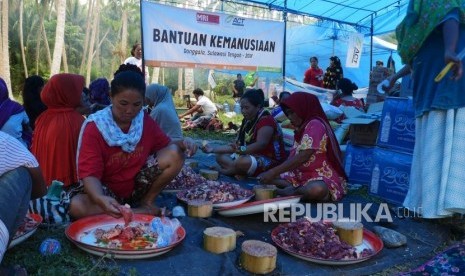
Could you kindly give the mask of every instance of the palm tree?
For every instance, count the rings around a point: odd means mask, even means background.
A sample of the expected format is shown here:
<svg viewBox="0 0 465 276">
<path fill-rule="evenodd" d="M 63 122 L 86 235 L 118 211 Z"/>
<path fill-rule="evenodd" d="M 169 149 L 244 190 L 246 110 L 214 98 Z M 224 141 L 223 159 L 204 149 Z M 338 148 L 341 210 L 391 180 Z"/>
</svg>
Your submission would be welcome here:
<svg viewBox="0 0 465 276">
<path fill-rule="evenodd" d="M 81 62 L 80 67 L 79 74 L 83 75 L 86 62 L 87 52 L 88 52 L 89 40 L 91 28 L 91 18 L 94 4 L 94 0 L 90 0 L 88 4 L 87 20 L 84 44 L 84 48 L 82 54 Z"/>
<path fill-rule="evenodd" d="M 66 0 L 57 0 L 57 23 L 56 28 L 55 43 L 52 63 L 50 72 L 52 76 L 60 72 L 61 58 L 63 53 L 64 41 L 65 28 L 66 16 Z"/>
<path fill-rule="evenodd" d="M 19 37 L 20 41 L 21 53 L 24 69 L 24 74 L 26 79 L 28 76 L 28 71 L 25 53 L 24 48 L 23 26 L 23 13 L 24 5 L 23 0 L 20 0 L 19 6 L 20 5 L 19 10 L 20 8 L 19 15 Z"/>
<path fill-rule="evenodd" d="M 9 8 L 7 0 L 3 0 L 1 7 L 1 36 L 1 68 L 0 75 L 4 80 L 7 86 L 9 92 L 9 96 L 12 100 L 14 98 L 12 89 L 11 88 L 10 70 L 9 47 L 9 42 L 8 29 L 9 25 L 8 18 L 9 20 L 8 14 Z"/>
</svg>

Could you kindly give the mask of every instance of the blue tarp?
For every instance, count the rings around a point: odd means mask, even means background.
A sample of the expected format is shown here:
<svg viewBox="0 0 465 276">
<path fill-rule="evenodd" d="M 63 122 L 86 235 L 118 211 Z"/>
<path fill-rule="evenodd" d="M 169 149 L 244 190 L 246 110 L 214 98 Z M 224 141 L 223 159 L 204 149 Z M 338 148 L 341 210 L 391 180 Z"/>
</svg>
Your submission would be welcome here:
<svg viewBox="0 0 465 276">
<path fill-rule="evenodd" d="M 348 68 L 344 67 L 347 54 L 349 36 L 356 31 L 353 27 L 347 26 L 332 22 L 326 22 L 323 24 L 311 25 L 292 27 L 287 29 L 286 42 L 286 76 L 302 82 L 304 72 L 309 66 L 309 57 L 316 56 L 319 60 L 319 65 L 324 71 L 329 65 L 329 58 L 334 55 L 340 57 L 344 72 L 344 76 L 352 80 L 360 87 L 364 87 L 368 86 L 370 69 L 370 36 L 365 36 L 365 40 L 359 68 Z M 373 50 L 372 55 L 374 64 L 377 59 L 383 61 L 386 67 L 388 58 L 391 54 L 396 64 L 397 69 L 401 68 L 401 61 L 395 50 L 384 45 L 379 39 L 375 39 L 373 43 Z"/>
<path fill-rule="evenodd" d="M 243 2 L 265 7 L 272 10 L 285 11 L 292 14 L 302 15 L 316 18 L 325 21 L 330 20 L 334 22 L 352 25 L 356 27 L 361 33 L 370 34 L 371 22 L 373 18 L 373 34 L 376 35 L 392 31 L 398 25 L 405 15 L 408 4 L 408 0 L 386 0 L 382 1 L 376 0 L 348 0 L 342 1 L 320 0 L 291 1 L 289 0 L 246 0 L 238 1 L 234 0 L 229 2 Z"/>
</svg>

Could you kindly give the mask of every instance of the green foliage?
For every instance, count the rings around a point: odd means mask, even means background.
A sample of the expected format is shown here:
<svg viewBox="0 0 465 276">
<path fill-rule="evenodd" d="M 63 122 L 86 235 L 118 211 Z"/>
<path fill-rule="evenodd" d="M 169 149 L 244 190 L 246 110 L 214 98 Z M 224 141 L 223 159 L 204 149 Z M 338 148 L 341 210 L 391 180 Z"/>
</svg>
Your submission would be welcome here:
<svg viewBox="0 0 465 276">
<path fill-rule="evenodd" d="M 233 86 L 233 82 L 235 79 L 235 77 L 229 74 L 215 73 L 215 80 L 217 84 L 217 85 L 214 89 L 216 95 L 224 95 L 222 96 L 228 95 L 232 98 L 233 92 L 232 88 Z"/>
<path fill-rule="evenodd" d="M 19 265 L 25 268 L 29 275 L 81 275 L 90 272 L 88 275 L 116 275 L 120 272 L 120 268 L 112 258 L 103 258 L 95 257 L 79 249 L 70 242 L 65 236 L 64 231 L 64 227 L 46 229 L 38 229 L 32 237 L 6 252 L 3 260 L 2 265 L 8 266 Z M 61 244 L 61 253 L 50 256 L 42 256 L 39 252 L 40 243 L 47 238 L 57 239 Z"/>
</svg>

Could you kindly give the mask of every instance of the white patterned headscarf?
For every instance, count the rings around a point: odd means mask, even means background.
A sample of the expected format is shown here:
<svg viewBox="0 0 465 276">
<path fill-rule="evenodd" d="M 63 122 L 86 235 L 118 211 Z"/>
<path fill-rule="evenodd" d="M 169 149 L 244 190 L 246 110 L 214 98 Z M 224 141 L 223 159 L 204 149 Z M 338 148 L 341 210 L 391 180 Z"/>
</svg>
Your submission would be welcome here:
<svg viewBox="0 0 465 276">
<path fill-rule="evenodd" d="M 94 122 L 105 141 L 110 146 L 117 146 L 121 147 L 123 151 L 129 153 L 134 151 L 141 138 L 143 129 L 143 123 L 144 111 L 141 109 L 140 111 L 132 121 L 128 133 L 124 133 L 114 120 L 112 113 L 112 105 L 90 115 L 85 121 L 81 128 L 78 145 L 78 154 L 81 145 L 83 132 L 88 122 Z"/>
</svg>

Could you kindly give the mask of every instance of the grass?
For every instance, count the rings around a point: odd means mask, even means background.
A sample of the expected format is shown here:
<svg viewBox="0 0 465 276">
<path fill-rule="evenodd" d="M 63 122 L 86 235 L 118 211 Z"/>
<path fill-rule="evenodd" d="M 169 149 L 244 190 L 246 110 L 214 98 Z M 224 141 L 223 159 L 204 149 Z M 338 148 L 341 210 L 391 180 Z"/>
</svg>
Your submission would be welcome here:
<svg viewBox="0 0 465 276">
<path fill-rule="evenodd" d="M 97 258 L 90 255 L 71 244 L 67 239 L 64 233 L 65 228 L 63 226 L 46 229 L 44 228 L 39 228 L 34 235 L 27 240 L 8 251 L 5 255 L 1 266 L 8 266 L 19 265 L 25 268 L 29 275 L 85 275 L 115 275 L 121 273 L 121 269 L 113 259 L 106 257 Z M 55 255 L 45 256 L 41 255 L 39 251 L 40 244 L 47 238 L 52 238 L 59 241 L 61 245 L 61 252 Z M 136 275 L 133 271 L 131 275 Z"/>
</svg>

